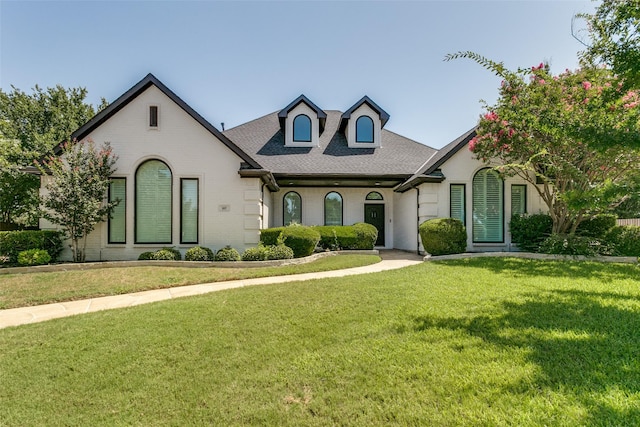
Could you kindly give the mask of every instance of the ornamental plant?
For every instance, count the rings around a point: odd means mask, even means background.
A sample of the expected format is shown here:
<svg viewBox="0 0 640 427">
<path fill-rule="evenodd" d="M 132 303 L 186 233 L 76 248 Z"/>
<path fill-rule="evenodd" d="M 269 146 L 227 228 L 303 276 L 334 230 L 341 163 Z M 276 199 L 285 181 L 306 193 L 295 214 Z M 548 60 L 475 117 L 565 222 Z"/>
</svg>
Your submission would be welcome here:
<svg viewBox="0 0 640 427">
<path fill-rule="evenodd" d="M 481 116 L 475 136 L 468 145 L 476 158 L 507 176 L 517 176 L 532 184 L 547 207 L 552 220 L 552 232 L 558 234 L 574 234 L 581 222 L 599 213 L 608 211 L 638 191 L 640 155 L 640 91 L 624 89 L 623 83 L 610 70 L 603 68 L 585 68 L 554 75 L 545 63 L 511 72 L 502 65 L 472 52 L 463 52 L 447 56 L 448 60 L 458 58 L 469 58 L 503 78 L 496 105 L 483 105 L 487 111 Z"/>
</svg>

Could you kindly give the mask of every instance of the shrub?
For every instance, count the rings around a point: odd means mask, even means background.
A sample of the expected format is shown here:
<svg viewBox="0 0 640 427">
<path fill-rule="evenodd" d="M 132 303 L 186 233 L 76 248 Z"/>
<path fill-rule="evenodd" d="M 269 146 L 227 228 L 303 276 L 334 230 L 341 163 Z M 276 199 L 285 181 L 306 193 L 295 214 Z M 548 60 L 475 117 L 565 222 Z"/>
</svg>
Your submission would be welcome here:
<svg viewBox="0 0 640 427">
<path fill-rule="evenodd" d="M 599 239 L 604 239 L 607 234 L 616 224 L 617 216 L 612 214 L 599 214 L 588 220 L 581 222 L 576 229 L 576 234 L 581 236 L 592 237 Z"/>
<path fill-rule="evenodd" d="M 209 248 L 197 246 L 189 249 L 185 252 L 185 261 L 213 261 L 214 257 L 213 251 Z"/>
<path fill-rule="evenodd" d="M 546 214 L 535 214 L 531 215 L 526 214 L 522 215 L 513 215 L 509 224 L 512 242 L 517 244 L 519 249 L 526 251 L 538 252 L 540 245 L 547 237 L 551 235 L 552 229 L 552 220 L 550 216 Z"/>
<path fill-rule="evenodd" d="M 244 261 L 261 261 L 267 259 L 267 247 L 261 245 L 259 246 L 246 249 L 241 258 Z"/>
<path fill-rule="evenodd" d="M 238 261 L 241 259 L 240 255 L 237 250 L 229 246 L 227 246 L 219 250 L 215 255 L 215 261 Z"/>
<path fill-rule="evenodd" d="M 19 252 L 18 257 L 18 262 L 20 265 L 27 266 L 43 265 L 48 263 L 51 261 L 51 257 L 47 251 L 42 249 L 31 249 Z"/>
<path fill-rule="evenodd" d="M 160 250 L 162 250 L 171 252 L 173 255 L 173 260 L 179 261 L 182 260 L 182 256 L 180 252 L 180 251 L 173 247 L 165 247 Z"/>
<path fill-rule="evenodd" d="M 0 256 L 7 256 L 10 263 L 14 264 L 18 262 L 18 254 L 22 251 L 32 249 L 39 249 L 46 250 L 51 257 L 51 261 L 55 261 L 63 249 L 62 239 L 62 235 L 59 231 L 51 230 L 22 230 L 20 231 L 12 231 L 0 232 Z"/>
<path fill-rule="evenodd" d="M 640 227 L 634 226 L 616 226 L 609 231 L 606 237 L 606 241 L 611 245 L 612 249 L 611 254 L 617 256 L 635 256 L 640 257 Z"/>
<path fill-rule="evenodd" d="M 144 252 L 139 255 L 138 260 L 153 260 L 155 252 L 148 251 L 150 252 Z"/>
<path fill-rule="evenodd" d="M 284 244 L 292 249 L 296 258 L 308 256 L 312 254 L 320 239 L 320 234 L 309 226 L 295 225 L 284 227 L 280 227 L 262 230 L 261 235 L 261 242 L 265 245 L 277 245 L 280 238 Z"/>
<path fill-rule="evenodd" d="M 356 234 L 357 239 L 355 247 L 352 249 L 372 249 L 375 247 L 375 243 L 378 237 L 378 229 L 374 226 L 370 224 L 364 223 L 357 223 L 352 226 Z"/>
<path fill-rule="evenodd" d="M 437 218 L 423 222 L 419 227 L 419 231 L 423 246 L 426 252 L 432 255 L 442 255 L 460 253 L 464 252 L 466 249 L 467 236 L 465 228 L 463 224 L 460 220 L 451 218 Z"/>
<path fill-rule="evenodd" d="M 335 250 L 346 249 L 355 246 L 357 238 L 355 231 L 352 226 L 316 226 L 311 227 L 320 234 L 320 239 L 318 245 L 322 248 L 328 250 Z"/>
<path fill-rule="evenodd" d="M 587 256 L 596 256 L 607 252 L 608 248 L 603 242 L 596 238 L 576 235 L 566 235 L 552 234 L 543 241 L 540 246 L 540 252 L 548 254 L 567 255 L 576 256 L 580 255 Z"/>
<path fill-rule="evenodd" d="M 179 260 L 181 259 L 176 259 L 175 254 L 174 252 L 169 249 L 164 248 L 166 249 L 161 249 L 153 253 L 153 259 L 156 260 L 170 260 L 172 261 Z"/>
<path fill-rule="evenodd" d="M 266 259 L 271 260 L 290 259 L 294 258 L 294 253 L 292 249 L 284 244 L 274 245 L 265 247 L 266 251 Z"/>
</svg>

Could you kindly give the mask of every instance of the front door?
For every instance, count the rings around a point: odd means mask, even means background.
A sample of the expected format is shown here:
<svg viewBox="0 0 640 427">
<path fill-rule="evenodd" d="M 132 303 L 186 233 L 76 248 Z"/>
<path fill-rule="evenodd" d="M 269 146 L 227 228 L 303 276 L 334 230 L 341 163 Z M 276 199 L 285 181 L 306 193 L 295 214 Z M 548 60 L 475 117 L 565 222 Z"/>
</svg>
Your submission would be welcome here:
<svg viewBox="0 0 640 427">
<path fill-rule="evenodd" d="M 375 244 L 377 246 L 385 246 L 385 213 L 384 204 L 364 204 L 365 212 L 365 222 L 369 224 L 373 225 L 377 228 L 378 232 L 378 237 Z"/>
</svg>

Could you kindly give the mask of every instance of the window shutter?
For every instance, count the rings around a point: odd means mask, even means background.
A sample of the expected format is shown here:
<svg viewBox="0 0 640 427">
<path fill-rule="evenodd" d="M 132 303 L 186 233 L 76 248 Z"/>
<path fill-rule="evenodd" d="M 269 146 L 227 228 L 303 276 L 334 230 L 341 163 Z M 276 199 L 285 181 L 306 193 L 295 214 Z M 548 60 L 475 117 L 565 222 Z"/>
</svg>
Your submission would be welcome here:
<svg viewBox="0 0 640 427">
<path fill-rule="evenodd" d="M 450 217 L 453 218 L 458 219 L 466 225 L 465 210 L 465 184 L 451 184 L 450 189 Z"/>
<path fill-rule="evenodd" d="M 198 204 L 198 179 L 181 179 L 181 243 L 198 243 L 198 213 L 199 209 Z"/>
<path fill-rule="evenodd" d="M 126 178 L 112 178 L 109 187 L 109 201 L 112 202 L 118 200 L 120 201 L 116 207 L 113 210 L 109 219 L 108 226 L 109 235 L 108 240 L 109 243 L 126 243 Z"/>
</svg>

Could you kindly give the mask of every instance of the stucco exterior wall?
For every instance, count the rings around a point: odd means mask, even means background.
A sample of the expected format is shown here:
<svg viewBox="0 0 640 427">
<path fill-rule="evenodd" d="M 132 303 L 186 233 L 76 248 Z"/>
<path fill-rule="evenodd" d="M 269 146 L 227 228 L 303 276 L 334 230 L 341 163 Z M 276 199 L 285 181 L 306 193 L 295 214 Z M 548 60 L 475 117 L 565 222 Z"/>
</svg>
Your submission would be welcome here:
<svg viewBox="0 0 640 427">
<path fill-rule="evenodd" d="M 345 130 L 345 134 L 350 148 L 366 148 L 381 147 L 381 133 L 382 125 L 379 114 L 366 104 L 363 104 L 352 112 Z M 373 122 L 374 138 L 374 143 L 360 143 L 356 142 L 356 123 L 359 117 L 366 116 L 371 118 Z"/>
<path fill-rule="evenodd" d="M 417 189 L 411 189 L 403 193 L 394 193 L 394 216 L 395 220 L 393 229 L 394 239 L 394 248 L 410 251 L 418 251 L 418 237 L 417 200 Z"/>
<path fill-rule="evenodd" d="M 285 146 L 302 147 L 308 147 L 319 146 L 319 121 L 317 113 L 305 103 L 301 102 L 289 112 L 285 121 Z M 311 122 L 311 142 L 293 141 L 293 123 L 295 118 L 302 114 L 308 116 Z"/>
</svg>

